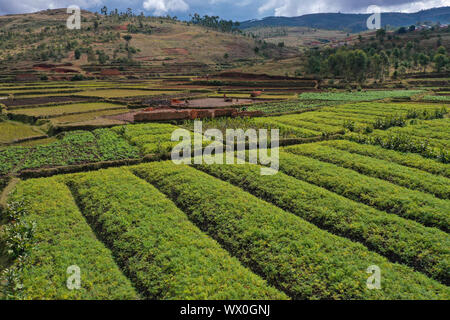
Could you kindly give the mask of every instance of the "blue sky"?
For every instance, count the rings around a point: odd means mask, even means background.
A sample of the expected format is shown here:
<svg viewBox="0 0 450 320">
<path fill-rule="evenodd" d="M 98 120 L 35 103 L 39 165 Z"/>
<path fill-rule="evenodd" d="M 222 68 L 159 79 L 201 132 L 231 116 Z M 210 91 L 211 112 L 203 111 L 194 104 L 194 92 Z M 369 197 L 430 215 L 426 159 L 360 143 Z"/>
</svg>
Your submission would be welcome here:
<svg viewBox="0 0 450 320">
<path fill-rule="evenodd" d="M 105 5 L 110 9 L 116 8 L 125 11 L 128 6 L 138 13 L 142 11 L 147 15 L 170 15 L 185 19 L 192 13 L 197 12 L 201 14 L 216 15 L 226 19 L 231 19 L 240 21 L 271 16 L 297 16 L 310 13 L 327 12 L 366 12 L 368 5 L 379 5 L 383 11 L 392 11 L 413 12 L 425 9 L 442 6 L 450 6 L 450 0 L 428 0 L 416 1 L 394 0 L 316 0 L 312 1 L 296 0 L 240 0 L 236 1 L 224 0 L 100 0 L 21 0 L 17 1 L 5 0 L 0 0 L 0 14 L 32 12 L 44 9 L 64 8 L 70 5 L 78 5 L 84 9 L 99 11 L 101 7 Z"/>
</svg>

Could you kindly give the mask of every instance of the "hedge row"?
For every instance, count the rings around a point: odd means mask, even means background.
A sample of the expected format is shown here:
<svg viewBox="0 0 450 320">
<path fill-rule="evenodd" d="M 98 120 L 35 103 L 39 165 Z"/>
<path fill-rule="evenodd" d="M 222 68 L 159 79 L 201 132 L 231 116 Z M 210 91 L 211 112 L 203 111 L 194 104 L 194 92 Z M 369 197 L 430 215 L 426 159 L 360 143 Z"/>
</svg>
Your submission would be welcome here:
<svg viewBox="0 0 450 320">
<path fill-rule="evenodd" d="M 9 173 L 22 161 L 29 151 L 29 149 L 24 147 L 17 147 L 8 147 L 0 151 L 0 176 L 5 175 Z"/>
<path fill-rule="evenodd" d="M 12 171 L 18 171 L 34 170 L 42 168 L 50 168 L 111 161 L 122 161 L 130 159 L 138 159 L 140 156 L 138 148 L 130 145 L 127 141 L 114 132 L 109 129 L 99 129 L 92 132 L 84 131 L 78 131 L 68 132 L 58 141 L 45 145 L 40 145 L 32 147 L 9 147 L 0 151 L 0 175 L 4 175 Z"/>
<path fill-rule="evenodd" d="M 360 144 L 355 142 L 344 140 L 335 140 L 333 141 L 327 141 L 320 143 L 322 144 L 337 149 L 350 152 L 350 153 L 362 155 L 399 164 L 405 166 L 422 170 L 433 174 L 440 175 L 450 178 L 450 165 L 435 161 L 435 160 L 425 158 L 417 154 L 411 153 L 402 153 L 397 151 L 385 149 L 379 146 Z"/>
<path fill-rule="evenodd" d="M 352 200 L 357 201 L 387 212 L 399 215 L 404 218 L 414 220 L 430 227 L 436 227 L 448 232 L 450 224 L 450 201 L 439 199 L 431 195 L 421 192 L 404 188 L 385 181 L 363 175 L 352 170 L 340 167 L 336 165 L 323 162 L 310 158 L 284 152 L 280 152 L 280 170 L 285 173 L 294 177 L 327 189 Z"/>
<path fill-rule="evenodd" d="M 337 126 L 342 125 L 343 121 L 348 119 L 348 115 L 343 117 L 336 112 L 337 109 L 325 111 L 322 108 L 320 111 L 314 112 L 305 113 L 297 115 L 291 115 L 291 120 L 298 120 L 311 122 L 316 123 L 325 123 L 329 125 L 333 125 Z M 368 122 L 373 121 L 374 117 L 365 116 L 361 116 L 361 120 Z"/>
<path fill-rule="evenodd" d="M 285 295 L 268 285 L 234 259 L 213 240 L 204 234 L 188 220 L 185 214 L 155 188 L 137 177 L 125 169 L 112 169 L 91 173 L 68 176 L 66 180 L 76 197 L 86 218 L 114 252 L 116 259 L 146 298 L 153 299 L 288 299 Z"/>
<path fill-rule="evenodd" d="M 159 162 L 132 167 L 133 172 L 153 184 L 185 211 L 189 218 L 205 232 L 214 238 L 244 264 L 295 299 L 437 299 L 448 299 L 450 293 L 448 288 L 405 266 L 390 263 L 387 259 L 367 250 L 364 246 L 328 233 L 301 219 L 249 194 L 240 189 L 188 166 L 178 166 L 170 162 Z M 367 268 L 375 264 L 381 268 L 383 277 L 381 290 L 369 290 L 366 285 L 368 277 Z"/>
<path fill-rule="evenodd" d="M 360 134 L 351 132 L 344 135 L 345 139 L 363 144 L 378 145 L 386 149 L 394 150 L 402 152 L 408 152 L 417 153 L 427 158 L 436 159 L 443 163 L 450 163 L 450 155 L 448 146 L 449 142 L 445 140 L 427 139 L 428 138 L 415 137 L 405 133 L 397 133 L 379 130 L 375 130 L 372 134 Z"/>
<path fill-rule="evenodd" d="M 319 136 L 321 135 L 321 131 L 317 131 L 290 125 L 283 124 L 274 120 L 270 117 L 263 118 L 254 118 L 254 123 L 258 126 L 262 128 L 269 128 L 267 129 L 278 128 L 280 131 L 280 136 L 292 135 L 296 137 L 303 138 L 309 138 Z"/>
<path fill-rule="evenodd" d="M 418 223 L 385 213 L 345 198 L 334 193 L 281 173 L 274 176 L 260 176 L 260 167 L 255 165 L 205 165 L 196 167 L 218 178 L 240 187 L 258 197 L 274 204 L 320 227 L 338 235 L 361 242 L 371 249 L 385 256 L 392 261 L 397 261 L 408 265 L 419 271 L 423 272 L 435 279 L 448 285 L 450 277 L 450 237 L 442 231 L 425 227 Z"/>
<path fill-rule="evenodd" d="M 342 126 L 335 126 L 324 124 L 309 122 L 294 118 L 290 115 L 286 116 L 283 116 L 271 118 L 274 121 L 287 125 L 313 130 L 317 132 L 325 132 L 331 134 L 344 133 Z"/>
<path fill-rule="evenodd" d="M 55 178 L 29 180 L 19 183 L 15 193 L 10 197 L 10 202 L 24 202 L 26 212 L 21 223 L 34 223 L 35 227 L 34 234 L 30 244 L 13 243 L 14 252 L 23 246 L 31 247 L 24 257 L 20 257 L 8 271 L 9 279 L 16 279 L 23 287 L 12 292 L 10 298 L 17 299 L 133 299 L 139 298 L 130 282 L 121 272 L 108 249 L 97 239 L 79 211 L 69 189 Z M 81 273 L 81 290 L 69 290 L 66 285 L 69 275 L 66 268 L 73 265 L 79 266 Z M 9 236 L 10 240 L 22 238 Z M 20 260 L 24 261 L 22 268 Z"/>
<path fill-rule="evenodd" d="M 447 146 L 450 146 L 450 131 L 437 127 L 431 127 L 424 125 L 411 125 L 406 127 L 400 128 L 393 128 L 389 129 L 389 132 L 398 133 L 405 133 L 409 135 L 428 139 L 447 140 Z M 448 125 L 450 128 L 450 121 Z"/>
<path fill-rule="evenodd" d="M 310 157 L 322 161 L 335 164 L 342 167 L 354 170 L 362 174 L 387 181 L 407 188 L 426 192 L 443 199 L 450 199 L 450 180 L 446 178 L 430 174 L 419 170 L 406 167 L 387 161 L 350 153 L 349 152 L 336 149 L 318 144 L 306 144 L 302 145 L 291 146 L 284 149 L 284 151 L 295 154 Z"/>
</svg>

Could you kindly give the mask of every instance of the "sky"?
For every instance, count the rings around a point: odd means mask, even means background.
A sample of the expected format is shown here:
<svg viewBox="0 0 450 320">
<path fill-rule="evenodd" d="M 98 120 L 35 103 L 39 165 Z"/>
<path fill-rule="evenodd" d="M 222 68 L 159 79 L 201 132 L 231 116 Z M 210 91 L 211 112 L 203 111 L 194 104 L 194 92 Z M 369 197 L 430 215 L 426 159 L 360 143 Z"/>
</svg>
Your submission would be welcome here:
<svg viewBox="0 0 450 320">
<path fill-rule="evenodd" d="M 442 6 L 450 6 L 450 0 L 428 0 L 416 1 L 394 0 L 316 0 L 312 1 L 298 0 L 240 0 L 236 1 L 224 0 L 99 0 L 21 0 L 17 1 L 5 0 L 0 0 L 0 14 L 20 13 L 33 12 L 45 9 L 65 8 L 71 5 L 77 5 L 84 9 L 95 11 L 100 11 L 100 7 L 107 6 L 108 10 L 116 8 L 124 12 L 129 6 L 136 13 L 144 12 L 145 15 L 167 15 L 176 16 L 182 19 L 188 19 L 190 14 L 197 13 L 219 16 L 224 19 L 231 19 L 237 21 L 241 21 L 253 19 L 258 19 L 269 16 L 299 16 L 305 14 L 331 12 L 354 13 L 366 13 L 369 5 L 378 5 L 382 11 L 411 12 Z"/>
</svg>

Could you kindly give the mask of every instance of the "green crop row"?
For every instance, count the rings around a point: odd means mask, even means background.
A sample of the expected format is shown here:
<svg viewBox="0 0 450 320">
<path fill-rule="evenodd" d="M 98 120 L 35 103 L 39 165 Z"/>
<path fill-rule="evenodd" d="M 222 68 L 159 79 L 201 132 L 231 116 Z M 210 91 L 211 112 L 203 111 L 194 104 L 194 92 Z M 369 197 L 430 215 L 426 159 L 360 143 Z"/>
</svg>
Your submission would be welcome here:
<svg viewBox="0 0 450 320">
<path fill-rule="evenodd" d="M 320 100 L 343 101 L 368 101 L 379 100 L 387 98 L 408 98 L 412 96 L 424 92 L 421 90 L 385 90 L 381 91 L 371 91 L 349 92 L 331 92 L 309 93 L 309 92 L 300 94 L 300 99 L 305 100 Z"/>
<path fill-rule="evenodd" d="M 278 102 L 262 103 L 254 104 L 246 108 L 249 111 L 261 111 L 267 114 L 276 113 L 284 113 L 291 112 L 312 110 L 319 107 L 324 104 L 319 102 L 295 101 L 290 101 L 286 102 Z M 336 103 L 331 102 L 326 105 L 331 105 Z"/>
<path fill-rule="evenodd" d="M 443 132 L 450 133 L 450 119 L 448 118 L 444 118 L 442 119 L 438 119 L 422 121 L 419 121 L 416 125 L 420 127 L 425 126 L 423 127 L 430 128 L 436 128 Z"/>
<path fill-rule="evenodd" d="M 312 130 L 315 132 L 323 132 L 331 134 L 343 133 L 342 125 L 336 126 L 311 122 L 303 121 L 299 115 L 285 115 L 287 116 L 274 117 L 270 119 L 281 124 Z"/>
<path fill-rule="evenodd" d="M 112 250 L 117 260 L 145 297 L 151 299 L 287 299 L 285 295 L 272 288 L 233 258 L 213 240 L 204 234 L 188 220 L 185 214 L 155 188 L 137 177 L 125 169 L 110 169 L 91 173 L 69 176 L 65 178 L 73 192 L 86 218 Z"/>
<path fill-rule="evenodd" d="M 423 121 L 416 123 L 413 122 L 412 124 L 406 127 L 402 128 L 390 128 L 389 132 L 401 133 L 402 132 L 406 133 L 410 135 L 421 137 L 442 140 L 448 140 L 447 145 L 450 145 L 450 119 L 446 118 L 447 119 L 441 119 L 444 123 L 440 126 L 433 126 L 431 123 L 436 120 Z"/>
<path fill-rule="evenodd" d="M 433 174 L 440 175 L 450 178 L 450 165 L 446 164 L 430 159 L 425 158 L 417 154 L 411 153 L 404 153 L 392 150 L 385 149 L 379 146 L 364 144 L 360 144 L 355 142 L 344 140 L 335 140 L 331 141 L 324 141 L 319 144 L 324 145 L 337 149 L 349 152 L 353 154 L 357 154 L 391 162 L 428 172 Z"/>
<path fill-rule="evenodd" d="M 61 139 L 55 142 L 45 145 L 41 145 L 30 147 L 8 147 L 0 152 L 0 171 L 0 175 L 6 174 L 12 171 L 20 171 L 34 169 L 64 166 L 105 161 L 133 159 L 139 158 L 139 152 L 137 148 L 129 145 L 127 141 L 110 129 L 98 129 L 92 132 L 85 131 L 76 131 L 65 133 Z"/>
<path fill-rule="evenodd" d="M 280 137 L 290 138 L 288 137 L 297 138 L 308 138 L 320 136 L 322 132 L 304 128 L 283 124 L 274 120 L 270 117 L 265 118 L 255 118 L 253 119 L 256 126 L 260 128 L 273 129 L 280 129 Z"/>
<path fill-rule="evenodd" d="M 437 197 L 444 199 L 450 199 L 450 179 L 430 174 L 419 170 L 406 167 L 384 160 L 376 159 L 367 156 L 359 155 L 325 146 L 320 144 L 306 144 L 302 145 L 298 145 L 285 148 L 284 151 L 313 158 L 322 161 L 335 164 L 342 167 L 354 170 L 362 174 L 391 182 L 400 186 L 429 193 Z"/>
<path fill-rule="evenodd" d="M 342 127 L 344 122 L 348 120 L 348 118 L 344 118 L 340 117 L 335 113 L 327 112 L 328 113 L 322 112 L 310 112 L 306 113 L 288 116 L 290 121 L 299 121 L 311 123 L 317 125 L 322 125 L 322 124 L 334 127 Z M 283 118 L 284 120 L 284 115 Z"/>
<path fill-rule="evenodd" d="M 3 190 L 7 185 L 9 181 L 9 178 L 5 177 L 1 177 L 0 175 L 0 196 Z M 1 209 L 0 207 L 0 211 L 1 213 Z"/>
<path fill-rule="evenodd" d="M 260 167 L 255 165 L 204 165 L 195 167 L 220 179 L 231 183 L 251 193 L 320 227 L 338 235 L 361 242 L 371 249 L 392 260 L 406 264 L 448 285 L 450 278 L 450 237 L 442 231 L 425 227 L 418 223 L 379 211 L 362 204 L 353 201 L 321 188 L 281 173 L 274 176 L 264 176 L 260 174 Z"/>
<path fill-rule="evenodd" d="M 2 277 L 9 282 L 6 285 L 7 298 L 16 299 L 88 299 L 137 299 L 138 296 L 130 282 L 121 272 L 115 263 L 110 251 L 97 239 L 79 211 L 69 189 L 54 178 L 22 181 L 10 199 L 10 203 L 24 203 L 25 211 L 19 217 L 11 215 L 9 218 L 13 220 L 8 228 L 9 235 L 8 249 L 15 253 L 17 258 L 12 267 L 3 272 Z M 66 284 L 72 274 L 67 272 L 71 266 L 79 266 L 80 276 L 80 290 L 69 290 Z M 28 231 L 24 236 L 23 229 Z"/>
<path fill-rule="evenodd" d="M 29 149 L 24 147 L 7 147 L 7 148 L 0 150 L 0 176 L 8 174 L 12 170 L 16 167 L 27 154 L 29 151 Z"/>
<path fill-rule="evenodd" d="M 319 186 L 344 196 L 352 200 L 360 202 L 390 213 L 396 214 L 404 218 L 414 220 L 427 226 L 440 228 L 444 231 L 448 232 L 450 223 L 450 201 L 439 199 L 431 195 L 421 192 L 404 188 L 385 181 L 363 175 L 352 170 L 340 167 L 336 165 L 320 161 L 310 158 L 284 152 L 280 152 L 280 170 L 285 173 L 294 177 Z"/>
<path fill-rule="evenodd" d="M 450 100 L 450 96 L 438 95 L 433 96 L 429 95 L 425 96 L 424 96 L 423 100 L 430 101 L 438 101 L 449 102 Z"/>
<path fill-rule="evenodd" d="M 135 125 L 119 126 L 112 128 L 113 131 L 117 133 L 122 135 L 129 140 L 137 136 L 148 134 L 157 134 L 170 133 L 179 128 L 178 127 L 170 124 L 152 123 L 146 124 L 139 124 Z"/>
<path fill-rule="evenodd" d="M 175 165 L 171 162 L 157 162 L 130 168 L 134 173 L 153 184 L 177 204 L 201 230 L 210 235 L 248 267 L 294 299 L 448 299 L 450 293 L 447 287 L 405 266 L 391 263 L 385 258 L 352 241 L 331 234 L 295 216 L 251 195 L 236 187 L 212 177 L 193 168 Z M 382 290 L 369 290 L 366 285 L 369 276 L 366 272 L 371 265 L 376 265 L 383 271 Z"/>
<path fill-rule="evenodd" d="M 350 132 L 343 137 L 348 140 L 364 144 L 377 145 L 387 149 L 403 152 L 408 152 L 417 153 L 427 158 L 436 159 L 441 162 L 446 163 L 450 163 L 450 156 L 447 145 L 449 143 L 444 140 L 436 140 L 411 136 L 404 133 L 400 133 L 388 132 L 380 130 L 377 130 L 370 134 L 363 134 Z"/>
</svg>

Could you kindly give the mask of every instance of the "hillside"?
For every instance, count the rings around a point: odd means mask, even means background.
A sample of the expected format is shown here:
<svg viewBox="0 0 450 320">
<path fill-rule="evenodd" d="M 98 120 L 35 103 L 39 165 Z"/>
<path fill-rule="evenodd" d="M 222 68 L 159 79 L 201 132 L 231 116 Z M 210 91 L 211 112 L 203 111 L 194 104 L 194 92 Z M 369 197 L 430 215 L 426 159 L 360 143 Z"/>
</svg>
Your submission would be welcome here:
<svg viewBox="0 0 450 320">
<path fill-rule="evenodd" d="M 255 40 L 237 33 L 226 33 L 167 18 L 159 18 L 129 15 L 104 16 L 86 11 L 82 12 L 82 30 L 70 30 L 66 28 L 67 13 L 65 9 L 56 9 L 27 14 L 0 16 L 0 65 L 3 71 L 2 75 L 33 69 L 38 72 L 40 77 L 44 73 L 53 78 L 76 74 L 87 76 L 98 74 L 117 74 L 119 67 L 127 64 L 130 73 L 134 67 L 147 74 L 174 73 L 183 74 L 221 70 L 248 61 L 261 61 L 267 58 L 288 58 L 297 55 L 296 50 L 269 45 L 262 48 Z M 128 43 L 123 37 L 127 35 L 132 36 Z M 111 71 L 102 72 L 104 69 L 115 69 Z M 261 50 L 254 50 L 259 46 Z"/>
<path fill-rule="evenodd" d="M 359 32 L 367 30 L 366 22 L 370 14 L 356 14 L 334 13 L 322 13 L 318 14 L 310 14 L 297 17 L 269 17 L 259 20 L 252 20 L 241 22 L 241 28 L 246 29 L 258 27 L 277 27 L 281 26 L 292 27 L 306 27 L 333 30 L 342 30 L 350 32 Z M 409 26 L 418 22 L 428 22 L 446 24 L 450 23 L 450 7 L 442 7 L 422 11 L 414 13 L 381 13 L 382 26 L 388 25 L 394 27 Z"/>
</svg>

